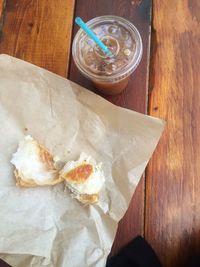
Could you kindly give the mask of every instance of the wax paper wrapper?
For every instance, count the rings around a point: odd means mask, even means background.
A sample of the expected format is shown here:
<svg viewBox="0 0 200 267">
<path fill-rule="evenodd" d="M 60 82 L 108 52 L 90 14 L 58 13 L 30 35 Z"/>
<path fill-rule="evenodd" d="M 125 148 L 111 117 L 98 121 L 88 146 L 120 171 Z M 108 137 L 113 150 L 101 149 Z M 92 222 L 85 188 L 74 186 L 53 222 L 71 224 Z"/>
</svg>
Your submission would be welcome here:
<svg viewBox="0 0 200 267">
<path fill-rule="evenodd" d="M 43 69 L 18 59 L 5 55 L 0 55 L 0 62 L 0 257 L 13 266 L 22 267 L 34 266 L 57 267 L 104 267 L 115 236 L 118 223 L 126 211 L 132 196 L 142 174 L 158 142 L 164 127 L 164 121 L 115 106 L 99 96 L 70 81 Z M 51 187 L 25 188 L 16 187 L 12 164 L 10 162 L 12 155 L 16 150 L 19 142 L 28 133 L 55 155 L 63 161 L 76 160 L 82 152 L 91 156 L 98 162 L 102 162 L 103 170 L 106 179 L 98 204 L 84 206 L 70 196 L 69 191 L 65 192 L 63 183 Z"/>
</svg>

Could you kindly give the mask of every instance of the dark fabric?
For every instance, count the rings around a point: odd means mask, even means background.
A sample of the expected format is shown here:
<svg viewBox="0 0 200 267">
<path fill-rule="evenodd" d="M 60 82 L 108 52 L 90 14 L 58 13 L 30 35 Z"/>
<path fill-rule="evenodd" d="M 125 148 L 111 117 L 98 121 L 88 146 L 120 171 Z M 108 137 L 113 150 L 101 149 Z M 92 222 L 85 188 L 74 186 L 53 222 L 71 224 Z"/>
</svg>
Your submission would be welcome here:
<svg viewBox="0 0 200 267">
<path fill-rule="evenodd" d="M 189 265 L 186 266 L 188 267 L 200 267 L 200 256 L 198 255 L 199 256 L 194 257 Z"/>
<path fill-rule="evenodd" d="M 108 260 L 106 267 L 162 267 L 161 263 L 160 262 L 155 253 L 148 243 L 141 237 L 137 237 L 124 248 L 114 257 Z"/>
</svg>

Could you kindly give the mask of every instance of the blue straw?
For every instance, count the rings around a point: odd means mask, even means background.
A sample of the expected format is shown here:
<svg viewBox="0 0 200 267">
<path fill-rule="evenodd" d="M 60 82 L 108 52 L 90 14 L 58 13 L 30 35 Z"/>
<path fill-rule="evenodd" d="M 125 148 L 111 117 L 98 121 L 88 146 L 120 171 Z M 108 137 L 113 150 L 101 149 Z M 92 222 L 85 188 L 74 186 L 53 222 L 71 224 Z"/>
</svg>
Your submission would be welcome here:
<svg viewBox="0 0 200 267">
<path fill-rule="evenodd" d="M 76 17 L 75 21 L 86 34 L 92 39 L 93 39 L 96 44 L 100 47 L 102 51 L 108 55 L 110 57 L 112 57 L 112 53 L 107 46 L 104 45 L 104 44 L 94 33 L 83 21 L 80 17 Z"/>
</svg>

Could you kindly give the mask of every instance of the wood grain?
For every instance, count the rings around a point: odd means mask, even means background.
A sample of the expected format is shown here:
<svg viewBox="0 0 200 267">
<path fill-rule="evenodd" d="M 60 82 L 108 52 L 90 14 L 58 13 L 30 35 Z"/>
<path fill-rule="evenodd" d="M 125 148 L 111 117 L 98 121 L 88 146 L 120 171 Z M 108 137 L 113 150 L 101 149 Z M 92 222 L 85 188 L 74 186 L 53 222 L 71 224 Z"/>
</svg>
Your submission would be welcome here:
<svg viewBox="0 0 200 267">
<path fill-rule="evenodd" d="M 4 0 L 0 0 L 0 33 L 1 33 L 3 25 L 4 16 L 5 10 L 6 1 Z"/>
<path fill-rule="evenodd" d="M 2 0 L 0 0 L 0 19 L 2 17 L 3 7 L 4 1 Z"/>
<path fill-rule="evenodd" d="M 147 100 L 148 85 L 149 47 L 151 20 L 151 0 L 135 1 L 131 1 L 117 0 L 113 1 L 101 0 L 103 1 L 95 0 L 85 0 L 83 5 L 82 0 L 77 0 L 76 3 L 75 16 L 79 16 L 83 18 L 83 20 L 87 21 L 97 16 L 109 14 L 123 17 L 131 21 L 139 30 L 142 36 L 144 51 L 142 60 L 139 66 L 132 76 L 128 86 L 124 92 L 116 96 L 103 96 L 114 104 L 138 111 L 146 114 L 147 105 L 146 98 Z M 128 242 L 136 236 L 139 235 L 143 235 L 144 225 L 144 178 L 142 178 L 131 202 L 129 209 L 119 225 L 115 242 L 112 251 L 112 255 L 113 255 Z M 80 74 L 76 68 L 72 59 L 70 67 L 69 78 L 79 84 L 98 93 L 93 86 L 92 83 L 82 76 Z M 78 29 L 76 25 L 73 30 L 73 37 Z"/>
<path fill-rule="evenodd" d="M 74 7 L 74 0 L 65 0 L 67 1 L 59 0 L 56 1 L 48 0 L 43 1 L 35 0 L 7 0 L 6 16 L 4 25 L 4 29 L 0 39 L 0 53 L 5 53 L 20 58 L 61 75 L 65 77 L 68 70 L 69 55 L 71 40 L 71 29 Z"/>
<path fill-rule="evenodd" d="M 153 47 L 154 53 L 151 67 L 152 73 L 150 102 L 149 113 L 154 116 L 164 118 L 167 122 L 167 127 L 159 145 L 147 169 L 146 208 L 146 216 L 145 237 L 156 251 L 162 262 L 164 267 L 177 267 L 185 265 L 195 253 L 199 252 L 200 246 L 200 155 L 200 84 L 200 67 L 199 63 L 200 53 L 200 2 L 196 0 L 189 1 L 185 0 L 179 1 L 173 1 L 155 0 L 153 7 L 154 14 L 153 16 L 154 38 Z"/>
</svg>

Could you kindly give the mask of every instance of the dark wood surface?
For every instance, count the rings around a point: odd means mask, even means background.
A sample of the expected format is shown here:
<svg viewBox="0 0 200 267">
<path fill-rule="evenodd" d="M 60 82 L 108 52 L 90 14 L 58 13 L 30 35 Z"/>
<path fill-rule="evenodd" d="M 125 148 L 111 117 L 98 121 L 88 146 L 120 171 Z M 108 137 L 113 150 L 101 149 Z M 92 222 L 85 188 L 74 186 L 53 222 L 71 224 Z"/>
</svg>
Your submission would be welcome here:
<svg viewBox="0 0 200 267">
<path fill-rule="evenodd" d="M 137 69 L 133 74 L 126 90 L 118 96 L 103 96 L 114 104 L 128 108 L 139 112 L 146 113 L 147 109 L 147 98 L 146 98 L 148 90 L 148 77 L 149 69 L 148 69 L 150 42 L 151 12 L 151 1 L 147 0 L 139 1 L 131 1 L 117 0 L 113 1 L 101 0 L 84 0 L 84 6 L 82 0 L 76 0 L 75 16 L 80 16 L 83 20 L 87 21 L 95 17 L 107 14 L 124 17 L 133 23 L 141 33 L 144 49 L 142 61 Z M 143 235 L 144 231 L 144 177 L 143 177 L 133 197 L 129 208 L 126 214 L 119 224 L 118 230 L 111 254 L 113 256 L 116 252 L 137 235 Z M 81 75 L 75 66 L 72 59 L 70 66 L 68 78 L 89 89 L 95 91 L 95 89 L 91 82 L 89 81 Z M 73 30 L 73 37 L 79 28 L 76 25 Z"/>
<path fill-rule="evenodd" d="M 178 267 L 185 266 L 192 256 L 196 253 L 200 254 L 200 119 L 200 66 L 199 62 L 200 56 L 200 1 L 196 0 L 188 1 L 187 0 L 175 1 L 155 0 L 153 7 L 153 25 L 154 29 L 153 38 L 151 73 L 151 90 L 149 108 L 149 113 L 154 116 L 164 118 L 167 122 L 167 126 L 162 139 L 156 150 L 147 170 L 146 199 L 146 214 L 145 237 L 154 248 L 162 262 L 164 267 Z"/>
<path fill-rule="evenodd" d="M 2 260 L 0 258 L 0 267 L 12 267 L 6 263 Z"/>
</svg>

